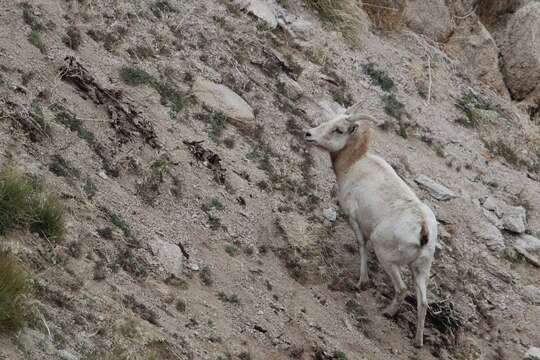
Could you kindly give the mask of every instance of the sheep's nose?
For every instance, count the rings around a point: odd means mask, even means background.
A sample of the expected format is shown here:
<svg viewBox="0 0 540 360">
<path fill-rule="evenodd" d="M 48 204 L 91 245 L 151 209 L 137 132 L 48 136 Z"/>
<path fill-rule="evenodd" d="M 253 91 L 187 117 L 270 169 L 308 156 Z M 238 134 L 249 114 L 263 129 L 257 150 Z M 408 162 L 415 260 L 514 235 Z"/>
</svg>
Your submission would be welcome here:
<svg viewBox="0 0 540 360">
<path fill-rule="evenodd" d="M 308 131 L 306 131 L 305 134 L 305 138 L 311 138 L 312 134 Z"/>
</svg>

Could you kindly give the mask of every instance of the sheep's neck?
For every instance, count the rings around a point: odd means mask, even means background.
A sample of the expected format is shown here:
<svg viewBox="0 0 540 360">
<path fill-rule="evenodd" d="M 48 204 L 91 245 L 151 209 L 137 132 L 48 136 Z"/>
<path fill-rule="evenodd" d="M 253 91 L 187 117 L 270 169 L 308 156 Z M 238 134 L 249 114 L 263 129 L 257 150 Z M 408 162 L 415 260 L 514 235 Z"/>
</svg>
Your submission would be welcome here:
<svg viewBox="0 0 540 360">
<path fill-rule="evenodd" d="M 368 130 L 367 132 L 360 134 L 349 140 L 348 144 L 338 152 L 330 153 L 333 167 L 336 177 L 339 183 L 343 179 L 355 163 L 367 154 L 370 141 L 370 134 Z"/>
</svg>

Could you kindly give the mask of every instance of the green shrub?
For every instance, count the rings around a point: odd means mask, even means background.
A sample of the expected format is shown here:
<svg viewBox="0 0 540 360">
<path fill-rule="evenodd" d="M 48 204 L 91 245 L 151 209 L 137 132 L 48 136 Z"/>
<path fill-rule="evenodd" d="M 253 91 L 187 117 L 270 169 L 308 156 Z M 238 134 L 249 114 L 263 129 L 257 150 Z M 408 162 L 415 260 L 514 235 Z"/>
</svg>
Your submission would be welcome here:
<svg viewBox="0 0 540 360">
<path fill-rule="evenodd" d="M 154 77 L 143 70 L 139 68 L 135 68 L 125 66 L 120 69 L 120 77 L 122 81 L 128 85 L 132 86 L 145 85 L 143 84 L 149 85 L 153 84 L 155 81 Z"/>
<path fill-rule="evenodd" d="M 8 252 L 4 250 L 0 250 L 0 331 L 11 331 L 19 329 L 23 324 L 26 312 L 25 306 L 24 302 L 30 290 L 28 276 L 18 263 L 16 259 Z"/>
<path fill-rule="evenodd" d="M 59 112 L 56 114 L 55 119 L 60 123 L 66 127 L 71 131 L 76 132 L 79 137 L 87 142 L 92 145 L 96 143 L 96 139 L 94 134 L 83 126 L 83 122 L 75 116 L 64 110 L 65 109 L 58 108 Z"/>
<path fill-rule="evenodd" d="M 362 66 L 363 72 L 370 77 L 371 83 L 378 86 L 383 90 L 388 92 L 395 89 L 395 85 L 392 79 L 388 75 L 385 71 L 377 69 L 374 63 L 368 63 Z"/>
<path fill-rule="evenodd" d="M 334 352 L 333 357 L 334 359 L 339 360 L 346 360 L 348 359 L 345 353 L 341 351 L 338 350 Z"/>
<path fill-rule="evenodd" d="M 49 170 L 59 177 L 74 178 L 80 178 L 80 171 L 72 165 L 70 161 L 67 160 L 60 155 L 57 154 L 52 157 L 51 163 L 49 165 Z"/>
<path fill-rule="evenodd" d="M 39 20 L 33 13 L 31 5 L 26 2 L 21 4 L 23 9 L 23 15 L 22 13 L 23 21 L 34 31 L 38 31 L 43 30 L 43 26 Z"/>
<path fill-rule="evenodd" d="M 161 104 L 170 108 L 170 113 L 172 119 L 186 106 L 187 100 L 186 95 L 178 90 L 172 85 L 169 83 L 165 83 L 160 81 L 146 71 L 139 68 L 125 66 L 120 69 L 120 77 L 122 81 L 128 85 L 132 86 L 147 85 L 152 87 L 161 95 Z"/>
<path fill-rule="evenodd" d="M 46 47 L 42 39 L 41 33 L 37 30 L 33 30 L 28 37 L 28 41 L 37 48 L 39 49 L 42 54 L 46 54 Z"/>
<path fill-rule="evenodd" d="M 237 256 L 239 252 L 239 248 L 236 245 L 232 244 L 228 244 L 225 246 L 225 250 L 230 256 L 234 257 Z"/>
<path fill-rule="evenodd" d="M 488 110 L 495 110 L 494 106 L 471 91 L 467 91 L 469 92 L 462 94 L 462 96 L 456 101 L 455 106 L 465 114 L 466 118 L 460 118 L 456 121 L 465 127 L 474 128 L 478 127 L 478 122 L 473 115 L 473 109 Z"/>
<path fill-rule="evenodd" d="M 94 182 L 89 178 L 87 178 L 85 183 L 83 186 L 83 190 L 89 200 L 93 199 L 93 198 L 96 194 L 98 190 L 98 189 Z"/>
<path fill-rule="evenodd" d="M 382 100 L 384 105 L 384 109 L 385 113 L 394 118 L 401 121 L 401 117 L 405 114 L 405 107 L 403 103 L 398 100 L 394 94 L 388 94 L 383 96 Z"/>
<path fill-rule="evenodd" d="M 111 221 L 111 222 L 121 230 L 126 238 L 134 240 L 134 236 L 131 227 L 119 214 L 111 212 L 112 213 L 109 213 Z"/>
<path fill-rule="evenodd" d="M 209 120 L 210 129 L 208 133 L 209 138 L 215 142 L 218 143 L 226 126 L 227 116 L 220 112 L 215 112 L 211 113 L 208 120 Z"/>
</svg>

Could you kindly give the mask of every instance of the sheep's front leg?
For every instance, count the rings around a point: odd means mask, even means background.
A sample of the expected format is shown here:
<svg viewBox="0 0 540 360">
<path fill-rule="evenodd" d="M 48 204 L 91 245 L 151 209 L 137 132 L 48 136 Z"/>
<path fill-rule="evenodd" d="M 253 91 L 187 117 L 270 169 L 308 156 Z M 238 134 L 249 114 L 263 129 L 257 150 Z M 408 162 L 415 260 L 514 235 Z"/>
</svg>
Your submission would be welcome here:
<svg viewBox="0 0 540 360">
<path fill-rule="evenodd" d="M 359 245 L 360 267 L 360 277 L 359 281 L 357 285 L 359 289 L 365 289 L 369 283 L 369 279 L 367 265 L 367 241 L 364 237 L 360 227 L 356 220 L 351 217 L 349 220 L 354 233 Z"/>
</svg>

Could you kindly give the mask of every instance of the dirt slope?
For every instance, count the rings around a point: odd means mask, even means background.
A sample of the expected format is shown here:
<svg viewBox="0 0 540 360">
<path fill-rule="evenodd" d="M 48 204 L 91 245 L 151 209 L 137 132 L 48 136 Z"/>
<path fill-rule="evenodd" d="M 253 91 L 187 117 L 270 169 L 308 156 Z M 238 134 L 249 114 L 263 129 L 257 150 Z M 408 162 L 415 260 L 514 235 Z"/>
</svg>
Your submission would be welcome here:
<svg viewBox="0 0 540 360">
<path fill-rule="evenodd" d="M 354 47 L 299 0 L 270 2 L 286 25 L 274 28 L 229 1 L 83 1 L 37 0 L 23 4 L 0 0 L 0 162 L 34 176 L 50 191 L 60 194 L 66 208 L 67 235 L 63 243 L 48 243 L 34 234 L 14 233 L 4 238 L 32 274 L 34 288 L 27 325 L 17 333 L 0 334 L 0 359 L 435 359 L 521 359 L 529 347 L 540 344 L 539 270 L 513 249 L 520 235 L 510 230 L 505 219 L 515 206 L 526 211 L 525 233 L 540 236 L 539 127 L 520 106 L 475 78 L 474 72 L 433 42 L 402 27 L 389 33 L 368 25 L 361 33 L 361 44 Z M 301 130 L 325 120 L 335 111 L 357 102 L 376 119 L 372 151 L 383 156 L 436 212 L 442 232 L 430 283 L 431 314 L 427 326 L 426 346 L 420 351 L 412 347 L 415 308 L 410 301 L 396 319 L 383 318 L 380 310 L 393 296 L 388 280 L 371 253 L 370 270 L 374 286 L 362 292 L 355 288 L 359 267 L 353 235 L 340 212 L 332 222 L 334 181 L 327 155 L 303 145 Z M 201 77 L 226 86 L 248 102 L 255 119 L 236 119 L 215 111 L 193 92 L 193 85 Z M 458 197 L 441 202 L 414 181 L 423 174 L 451 189 Z M 499 204 L 502 219 L 485 207 L 488 198 Z"/>
</svg>

